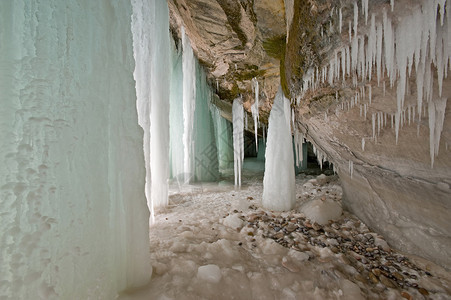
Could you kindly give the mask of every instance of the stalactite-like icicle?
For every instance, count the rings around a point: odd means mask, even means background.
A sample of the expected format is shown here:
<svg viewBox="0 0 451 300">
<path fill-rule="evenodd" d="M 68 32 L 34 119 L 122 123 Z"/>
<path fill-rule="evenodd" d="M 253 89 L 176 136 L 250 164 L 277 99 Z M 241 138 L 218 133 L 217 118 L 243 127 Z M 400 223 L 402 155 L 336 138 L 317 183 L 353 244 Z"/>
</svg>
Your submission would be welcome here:
<svg viewBox="0 0 451 300">
<path fill-rule="evenodd" d="M 251 107 L 252 117 L 253 115 L 254 126 L 255 140 L 256 150 L 258 153 L 258 133 L 259 113 L 259 86 L 258 82 L 256 78 L 253 78 L 252 80 L 254 92 L 255 94 L 255 99 L 254 103 Z"/>
<path fill-rule="evenodd" d="M 236 98 L 233 103 L 232 107 L 233 121 L 233 137 L 234 159 L 234 166 L 235 182 L 235 186 L 241 186 L 241 175 L 242 165 L 244 157 L 244 116 L 245 114 L 241 98 Z"/>
</svg>

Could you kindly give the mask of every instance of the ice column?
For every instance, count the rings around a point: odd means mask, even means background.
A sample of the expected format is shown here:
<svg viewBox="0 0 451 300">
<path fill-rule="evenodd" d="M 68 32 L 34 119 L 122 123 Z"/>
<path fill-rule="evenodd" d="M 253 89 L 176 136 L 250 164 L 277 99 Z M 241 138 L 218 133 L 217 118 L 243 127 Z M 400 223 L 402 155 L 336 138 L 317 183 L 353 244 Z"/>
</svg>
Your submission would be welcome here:
<svg viewBox="0 0 451 300">
<path fill-rule="evenodd" d="M 184 152 L 183 137 L 184 131 L 183 108 L 183 82 L 182 59 L 182 52 L 174 49 L 175 45 L 173 43 L 172 60 L 172 66 L 170 94 L 170 178 L 176 178 L 180 183 L 184 183 Z"/>
<path fill-rule="evenodd" d="M 256 78 L 252 78 L 253 88 L 255 92 L 255 101 L 253 105 L 251 106 L 251 110 L 254 122 L 255 142 L 257 154 L 258 152 L 258 133 L 259 113 L 259 86 L 258 82 Z"/>
<path fill-rule="evenodd" d="M 242 164 L 244 157 L 244 111 L 242 102 L 242 98 L 236 98 L 233 103 L 232 109 L 233 119 L 233 137 L 234 159 L 234 167 L 235 181 L 235 185 L 241 186 L 241 178 Z"/>
<path fill-rule="evenodd" d="M 194 125 L 194 115 L 196 99 L 196 78 L 195 59 L 189 39 L 186 35 L 183 26 L 182 29 L 182 38 L 183 54 L 182 58 L 183 78 L 183 115 L 184 129 L 183 134 L 184 168 L 184 181 L 187 183 L 192 180 L 193 172 L 193 163 L 192 156 L 194 152 L 193 127 Z"/>
<path fill-rule="evenodd" d="M 266 158 L 264 180 L 264 187 L 262 200 L 262 204 L 265 208 L 279 211 L 292 209 L 295 202 L 295 183 L 294 164 L 292 148 L 292 141 L 290 125 L 290 102 L 283 94 L 280 86 L 276 95 L 272 109 L 270 113 L 266 152 Z"/>
<path fill-rule="evenodd" d="M 219 168 L 219 172 L 229 169 L 233 168 L 234 158 L 233 139 L 233 135 L 232 133 L 233 129 L 231 123 L 221 116 L 220 110 L 216 107 L 212 106 L 213 115 L 213 119 L 215 123 L 215 134 L 217 149 Z"/>
<path fill-rule="evenodd" d="M 153 213 L 155 207 L 167 206 L 168 202 L 168 186 L 167 181 L 169 177 L 169 95 L 171 68 L 167 67 L 171 65 L 171 49 L 169 29 L 169 14 L 167 4 L 161 1 L 155 1 L 155 13 L 153 21 L 153 29 L 151 37 L 154 41 L 151 45 L 151 69 L 150 112 L 151 117 L 150 130 L 150 157 L 151 179 L 151 196 L 152 206 L 151 213 Z"/>
<path fill-rule="evenodd" d="M 197 60 L 195 60 L 196 72 L 196 100 L 194 116 L 194 125 L 193 138 L 194 142 L 193 165 L 193 169 L 194 181 L 216 181 L 219 179 L 218 164 L 217 147 L 215 138 L 214 125 L 211 110 L 211 99 L 212 95 L 210 87 L 207 82 L 205 72 Z"/>
</svg>

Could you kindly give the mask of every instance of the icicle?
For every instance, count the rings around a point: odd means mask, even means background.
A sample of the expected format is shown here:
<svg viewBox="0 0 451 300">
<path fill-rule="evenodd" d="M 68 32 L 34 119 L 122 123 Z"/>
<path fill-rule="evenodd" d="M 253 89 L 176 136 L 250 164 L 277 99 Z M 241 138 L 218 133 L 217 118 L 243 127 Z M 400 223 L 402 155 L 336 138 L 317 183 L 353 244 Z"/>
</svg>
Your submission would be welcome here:
<svg viewBox="0 0 451 300">
<path fill-rule="evenodd" d="M 248 130 L 248 116 L 247 112 L 244 112 L 244 119 L 245 129 Z"/>
<path fill-rule="evenodd" d="M 364 104 L 364 120 L 366 120 L 367 116 L 367 104 Z"/>
<path fill-rule="evenodd" d="M 236 98 L 233 103 L 232 109 L 233 121 L 233 137 L 234 159 L 234 166 L 235 182 L 235 186 L 241 186 L 241 175 L 242 165 L 244 157 L 244 118 L 245 114 L 241 98 Z"/>
<path fill-rule="evenodd" d="M 253 78 L 252 80 L 254 92 L 255 92 L 255 99 L 254 103 L 251 107 L 252 117 L 253 115 L 254 126 L 255 141 L 256 149 L 257 153 L 258 151 L 258 133 L 259 113 L 259 86 L 258 82 L 256 78 Z"/>
<path fill-rule="evenodd" d="M 349 171 L 351 179 L 352 179 L 353 175 L 353 161 L 350 160 L 349 163 Z"/>
<path fill-rule="evenodd" d="M 372 100 L 372 87 L 370 84 L 368 92 L 369 103 L 371 106 Z"/>
<path fill-rule="evenodd" d="M 339 32 L 341 35 L 342 31 L 342 8 L 340 8 L 339 11 Z"/>
<path fill-rule="evenodd" d="M 365 23 L 367 26 L 368 12 L 368 0 L 362 0 L 362 14 L 364 14 L 365 18 Z"/>
<path fill-rule="evenodd" d="M 447 98 L 443 98 L 435 101 L 428 102 L 429 121 L 430 139 L 430 149 L 431 165 L 433 169 L 434 159 L 437 155 L 438 157 L 441 134 L 443 127 L 446 108 Z"/>
<path fill-rule="evenodd" d="M 349 41 L 351 44 L 352 34 L 352 22 L 350 19 L 348 24 L 349 26 L 348 32 L 349 34 Z"/>
<path fill-rule="evenodd" d="M 366 150 L 365 149 L 365 138 L 362 138 L 361 145 L 362 143 L 362 151 Z"/>
<path fill-rule="evenodd" d="M 376 122 L 375 113 L 373 113 L 372 116 L 372 134 L 373 140 L 375 140 L 376 134 Z"/>
<path fill-rule="evenodd" d="M 394 0 L 390 0 L 391 9 L 392 13 L 394 9 Z"/>
<path fill-rule="evenodd" d="M 377 133 L 378 137 L 380 135 L 381 121 L 380 113 L 377 113 Z"/>
<path fill-rule="evenodd" d="M 354 29 L 353 27 L 354 31 L 354 37 L 357 37 L 358 20 L 358 7 L 357 2 L 354 2 Z"/>
<path fill-rule="evenodd" d="M 401 119 L 402 115 L 401 117 L 401 112 L 396 112 L 395 115 L 395 132 L 396 140 L 396 144 L 398 144 L 399 131 L 400 127 Z"/>
</svg>

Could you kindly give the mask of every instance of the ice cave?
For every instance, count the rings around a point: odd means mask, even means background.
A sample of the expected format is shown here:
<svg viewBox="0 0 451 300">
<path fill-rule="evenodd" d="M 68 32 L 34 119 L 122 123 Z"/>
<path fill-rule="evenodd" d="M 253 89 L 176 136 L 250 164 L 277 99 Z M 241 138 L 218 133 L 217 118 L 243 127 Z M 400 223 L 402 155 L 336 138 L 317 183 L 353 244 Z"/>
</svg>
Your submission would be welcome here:
<svg viewBox="0 0 451 300">
<path fill-rule="evenodd" d="M 70 0 L 0 0 L 0 299 L 159 299 L 451 299 L 451 102 L 451 27 L 451 0 Z"/>
</svg>

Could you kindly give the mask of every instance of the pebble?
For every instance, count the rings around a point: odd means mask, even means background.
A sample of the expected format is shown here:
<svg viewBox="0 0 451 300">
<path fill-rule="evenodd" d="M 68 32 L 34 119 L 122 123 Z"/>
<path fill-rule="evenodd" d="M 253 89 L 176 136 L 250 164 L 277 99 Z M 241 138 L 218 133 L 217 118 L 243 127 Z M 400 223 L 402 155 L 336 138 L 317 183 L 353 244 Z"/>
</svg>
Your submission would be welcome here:
<svg viewBox="0 0 451 300">
<path fill-rule="evenodd" d="M 372 273 L 369 273 L 368 276 L 371 282 L 375 284 L 377 284 L 379 281 L 377 277 Z"/>
<path fill-rule="evenodd" d="M 393 275 L 398 281 L 403 281 L 404 279 L 404 277 L 399 273 L 398 272 L 394 272 Z"/>
<path fill-rule="evenodd" d="M 387 287 L 392 288 L 396 288 L 396 286 L 393 282 L 393 281 L 386 277 L 387 276 L 381 275 L 379 278 L 382 284 L 383 284 Z"/>
<path fill-rule="evenodd" d="M 413 299 L 412 296 L 408 293 L 404 291 L 402 293 L 401 291 L 401 296 L 406 299 L 411 300 Z"/>
<path fill-rule="evenodd" d="M 292 212 L 288 212 L 278 215 L 260 211 L 243 216 L 243 220 L 251 230 L 244 233 L 250 236 L 258 235 L 264 238 L 270 238 L 293 253 L 303 254 L 303 260 L 315 258 L 322 263 L 327 263 L 335 259 L 341 259 L 341 264 L 352 266 L 358 274 L 346 271 L 348 268 L 342 268 L 345 277 L 354 282 L 358 281 L 364 284 L 375 284 L 370 290 L 383 292 L 384 287 L 398 289 L 401 294 L 403 288 L 417 288 L 422 295 L 430 295 L 426 289 L 418 287 L 419 276 L 413 274 L 424 274 L 428 276 L 433 276 L 428 271 L 422 270 L 415 265 L 406 257 L 391 249 L 383 238 L 375 233 L 371 233 L 365 225 L 351 216 L 344 217 L 336 221 L 331 221 L 324 226 L 306 219 L 304 215 Z M 292 255 L 290 261 L 285 257 L 282 261 L 282 266 L 292 272 L 299 272 L 299 267 L 294 263 L 300 260 Z M 407 299 L 413 298 L 404 290 L 402 296 Z"/>
<path fill-rule="evenodd" d="M 418 292 L 425 296 L 428 296 L 429 294 L 429 293 L 426 289 L 422 288 L 418 288 Z"/>
</svg>

